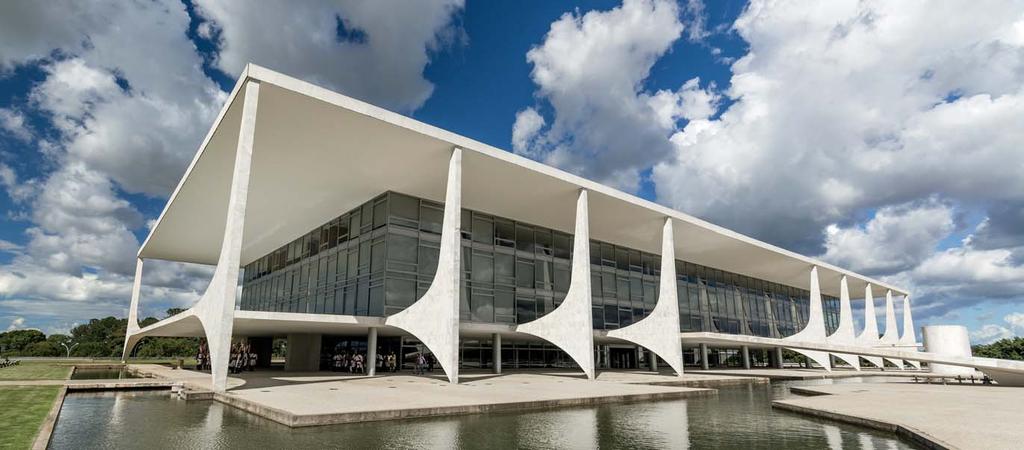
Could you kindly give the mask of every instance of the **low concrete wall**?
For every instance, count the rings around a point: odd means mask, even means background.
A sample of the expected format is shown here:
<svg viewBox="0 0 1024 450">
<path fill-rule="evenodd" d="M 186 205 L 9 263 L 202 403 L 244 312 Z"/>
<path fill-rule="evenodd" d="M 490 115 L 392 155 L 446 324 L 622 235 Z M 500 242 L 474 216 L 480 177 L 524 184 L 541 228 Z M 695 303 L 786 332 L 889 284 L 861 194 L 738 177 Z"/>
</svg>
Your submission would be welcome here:
<svg viewBox="0 0 1024 450">
<path fill-rule="evenodd" d="M 47 416 L 44 420 L 34 441 L 32 447 L 33 450 L 46 450 L 49 444 L 55 425 L 60 413 L 68 389 L 65 387 L 61 387 L 55 400 Z"/>
<path fill-rule="evenodd" d="M 216 401 L 274 421 L 290 427 L 302 427 L 426 417 L 505 412 L 562 407 L 578 407 L 602 404 L 662 400 L 688 398 L 716 395 L 714 388 L 688 391 L 617 395 L 504 403 L 464 405 L 354 412 L 331 414 L 297 415 L 278 409 L 259 404 L 228 393 L 218 393 L 213 396 Z"/>
<path fill-rule="evenodd" d="M 893 433 L 927 449 L 946 450 L 951 450 L 956 448 L 920 430 L 908 426 L 881 421 L 812 408 L 787 403 L 783 400 L 772 401 L 772 407 L 783 410 L 815 417 L 861 426 Z M 818 393 L 815 395 L 829 395 L 822 393 Z"/>
</svg>

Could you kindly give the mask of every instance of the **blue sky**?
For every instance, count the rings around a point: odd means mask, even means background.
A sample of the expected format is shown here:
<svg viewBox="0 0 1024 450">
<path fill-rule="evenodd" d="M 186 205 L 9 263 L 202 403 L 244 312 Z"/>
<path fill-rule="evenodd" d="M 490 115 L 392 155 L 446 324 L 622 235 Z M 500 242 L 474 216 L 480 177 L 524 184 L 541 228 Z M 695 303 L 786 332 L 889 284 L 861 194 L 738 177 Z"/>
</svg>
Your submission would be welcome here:
<svg viewBox="0 0 1024 450">
<path fill-rule="evenodd" d="M 125 314 L 136 251 L 246 61 L 255 62 L 667 205 L 774 244 L 907 287 L 913 292 L 917 323 L 964 323 L 977 343 L 1024 332 L 1024 188 L 1021 120 L 1024 116 L 1024 10 L 1012 1 L 981 10 L 956 1 L 936 7 L 844 1 L 821 3 L 644 0 L 583 2 L 486 2 L 443 0 L 398 6 L 385 2 L 267 2 L 258 9 L 227 0 L 165 0 L 154 2 L 8 2 L 0 7 L 0 230 L 0 328 L 34 327 L 57 332 L 94 316 Z M 144 313 L 157 315 L 169 306 L 186 306 L 202 292 L 208 268 L 159 263 L 147 267 Z"/>
</svg>

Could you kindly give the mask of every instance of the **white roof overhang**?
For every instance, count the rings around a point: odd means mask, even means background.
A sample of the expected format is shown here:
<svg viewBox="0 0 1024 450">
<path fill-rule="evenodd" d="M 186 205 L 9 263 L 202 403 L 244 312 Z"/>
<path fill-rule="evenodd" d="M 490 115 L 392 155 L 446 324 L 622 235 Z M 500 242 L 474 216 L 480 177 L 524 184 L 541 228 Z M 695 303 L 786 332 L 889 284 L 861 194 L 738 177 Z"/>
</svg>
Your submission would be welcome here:
<svg viewBox="0 0 1024 450">
<path fill-rule="evenodd" d="M 823 294 L 839 296 L 839 277 L 847 275 L 852 297 L 859 298 L 867 282 L 877 286 L 876 296 L 891 288 L 896 294 L 907 294 L 903 289 L 750 238 L 666 207 L 348 97 L 254 65 L 248 65 L 214 125 L 139 252 L 140 257 L 210 264 L 217 262 L 223 237 L 228 198 L 246 79 L 260 81 L 260 87 L 241 258 L 243 266 L 387 190 L 443 202 L 448 158 L 453 147 L 463 148 L 463 207 L 572 233 L 577 190 L 589 189 L 591 238 L 658 254 L 664 217 L 673 217 L 677 258 L 715 268 L 805 289 L 809 288 L 809 268 L 818 265 Z"/>
</svg>

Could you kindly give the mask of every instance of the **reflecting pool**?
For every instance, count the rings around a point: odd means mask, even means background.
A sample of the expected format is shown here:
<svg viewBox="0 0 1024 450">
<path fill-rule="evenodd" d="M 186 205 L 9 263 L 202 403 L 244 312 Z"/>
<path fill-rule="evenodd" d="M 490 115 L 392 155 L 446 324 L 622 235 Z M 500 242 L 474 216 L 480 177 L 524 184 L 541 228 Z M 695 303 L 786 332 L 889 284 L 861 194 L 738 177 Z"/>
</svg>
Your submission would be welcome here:
<svg viewBox="0 0 1024 450">
<path fill-rule="evenodd" d="M 76 380 L 115 380 L 120 379 L 141 378 L 132 371 L 128 370 L 124 367 L 110 366 L 112 367 L 76 367 L 69 379 Z"/>
<path fill-rule="evenodd" d="M 172 448 L 176 449 L 349 448 L 390 448 L 413 449 L 453 448 L 470 449 L 533 448 L 573 449 L 606 448 L 647 448 L 896 449 L 913 447 L 889 434 L 772 410 L 769 401 L 789 396 L 788 386 L 829 383 L 833 380 L 721 388 L 718 395 L 705 398 L 607 405 L 531 412 L 459 416 L 292 429 L 212 401 L 187 402 L 173 398 L 166 392 L 114 392 L 68 395 L 51 441 L 51 449 Z M 859 382 L 857 378 L 835 382 Z"/>
</svg>

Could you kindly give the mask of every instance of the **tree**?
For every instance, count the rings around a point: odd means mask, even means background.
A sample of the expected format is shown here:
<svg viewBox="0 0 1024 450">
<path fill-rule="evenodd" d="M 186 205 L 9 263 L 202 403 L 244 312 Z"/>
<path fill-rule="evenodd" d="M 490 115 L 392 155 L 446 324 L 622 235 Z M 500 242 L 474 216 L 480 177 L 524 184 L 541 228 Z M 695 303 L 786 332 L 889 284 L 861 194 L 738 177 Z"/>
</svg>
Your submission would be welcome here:
<svg viewBox="0 0 1024 450">
<path fill-rule="evenodd" d="M 4 353 L 14 355 L 20 354 L 30 345 L 38 342 L 42 342 L 46 340 L 45 334 L 38 330 L 32 329 L 21 329 L 0 333 L 0 349 L 3 349 Z"/>
<path fill-rule="evenodd" d="M 1019 360 L 1024 360 L 1024 337 L 1015 337 L 1002 339 L 986 345 L 978 345 L 972 347 L 972 352 L 974 356 L 986 357 L 1002 359 Z"/>
<path fill-rule="evenodd" d="M 168 318 L 181 313 L 182 312 L 186 311 L 186 309 L 182 308 L 170 308 L 166 310 L 166 314 L 167 314 L 165 318 Z"/>
</svg>

